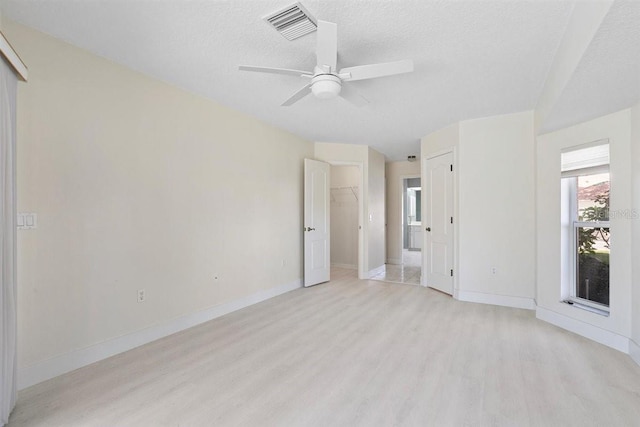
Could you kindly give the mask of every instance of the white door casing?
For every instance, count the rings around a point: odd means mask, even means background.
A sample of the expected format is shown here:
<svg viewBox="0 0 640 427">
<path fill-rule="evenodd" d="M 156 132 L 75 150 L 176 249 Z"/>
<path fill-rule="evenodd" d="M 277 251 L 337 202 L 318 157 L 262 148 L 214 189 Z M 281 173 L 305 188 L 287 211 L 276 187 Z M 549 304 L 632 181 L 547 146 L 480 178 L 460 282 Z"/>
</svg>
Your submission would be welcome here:
<svg viewBox="0 0 640 427">
<path fill-rule="evenodd" d="M 304 286 L 307 287 L 326 282 L 330 280 L 330 164 L 323 162 L 304 158 L 304 280 Z"/>
<path fill-rule="evenodd" d="M 425 230 L 424 238 L 425 242 L 423 254 L 424 260 L 426 285 L 453 296 L 454 227 L 453 222 L 453 196 L 454 192 L 453 185 L 453 152 L 449 152 L 425 160 L 425 172 L 426 182 L 423 183 L 423 187 L 426 191 L 426 214 L 422 224 Z"/>
</svg>

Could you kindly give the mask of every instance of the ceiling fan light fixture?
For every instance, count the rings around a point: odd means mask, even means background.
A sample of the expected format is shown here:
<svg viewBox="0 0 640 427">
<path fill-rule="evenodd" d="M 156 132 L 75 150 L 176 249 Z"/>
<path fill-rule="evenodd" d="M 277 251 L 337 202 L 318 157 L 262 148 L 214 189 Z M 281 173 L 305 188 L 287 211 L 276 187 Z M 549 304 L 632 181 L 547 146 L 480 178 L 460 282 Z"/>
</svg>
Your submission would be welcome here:
<svg viewBox="0 0 640 427">
<path fill-rule="evenodd" d="M 325 21 L 317 20 L 317 32 L 316 65 L 312 71 L 306 71 L 268 67 L 240 65 L 239 70 L 276 74 L 289 75 L 312 80 L 281 104 L 285 108 L 299 101 L 311 93 L 317 98 L 324 99 L 334 98 L 340 95 L 346 100 L 357 106 L 364 106 L 369 102 L 366 98 L 357 93 L 354 89 L 347 86 L 341 95 L 341 91 L 343 82 L 348 84 L 352 81 L 365 80 L 405 73 L 414 71 L 413 61 L 407 60 L 348 67 L 343 69 L 338 68 L 337 33 L 337 24 Z M 282 16 L 278 15 L 275 19 L 279 25 L 285 26 L 288 19 L 298 20 L 297 11 L 287 9 Z"/>
<path fill-rule="evenodd" d="M 323 99 L 327 99 L 336 97 L 340 94 L 341 88 L 341 80 L 337 76 L 329 74 L 319 75 L 312 79 L 312 84 L 311 89 L 313 94 L 318 98 Z"/>
</svg>

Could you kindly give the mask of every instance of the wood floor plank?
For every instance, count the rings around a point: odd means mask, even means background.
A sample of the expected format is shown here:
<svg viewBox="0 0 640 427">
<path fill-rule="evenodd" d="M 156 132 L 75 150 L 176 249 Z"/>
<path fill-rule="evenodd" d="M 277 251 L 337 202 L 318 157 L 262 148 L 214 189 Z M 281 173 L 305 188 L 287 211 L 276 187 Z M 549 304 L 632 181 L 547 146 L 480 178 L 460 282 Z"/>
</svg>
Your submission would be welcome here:
<svg viewBox="0 0 640 427">
<path fill-rule="evenodd" d="M 640 425 L 640 369 L 628 356 L 535 319 L 532 311 L 460 302 L 433 290 L 417 286 L 358 280 L 353 270 L 334 269 L 331 282 L 314 287 L 296 290 L 21 391 L 8 426 L 384 426 L 467 425 L 471 426 Z"/>
</svg>

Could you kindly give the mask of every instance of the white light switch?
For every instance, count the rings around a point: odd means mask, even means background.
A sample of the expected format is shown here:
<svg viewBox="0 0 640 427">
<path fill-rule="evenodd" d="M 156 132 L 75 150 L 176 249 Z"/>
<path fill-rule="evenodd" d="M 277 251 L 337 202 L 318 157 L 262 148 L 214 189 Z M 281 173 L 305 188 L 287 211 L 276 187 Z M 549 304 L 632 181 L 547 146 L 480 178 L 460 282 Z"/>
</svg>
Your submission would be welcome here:
<svg viewBox="0 0 640 427">
<path fill-rule="evenodd" d="M 37 213 L 17 213 L 17 219 L 16 224 L 18 229 L 33 229 L 37 228 Z"/>
</svg>

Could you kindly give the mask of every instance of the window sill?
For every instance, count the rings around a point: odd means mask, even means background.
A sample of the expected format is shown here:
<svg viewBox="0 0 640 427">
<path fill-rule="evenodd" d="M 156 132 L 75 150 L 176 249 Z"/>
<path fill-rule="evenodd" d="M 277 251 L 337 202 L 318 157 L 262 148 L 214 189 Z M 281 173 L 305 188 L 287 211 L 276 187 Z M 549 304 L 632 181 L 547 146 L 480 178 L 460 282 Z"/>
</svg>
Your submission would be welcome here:
<svg viewBox="0 0 640 427">
<path fill-rule="evenodd" d="M 582 303 L 578 301 L 568 300 L 563 300 L 562 302 L 576 308 L 591 312 L 605 317 L 609 317 L 610 314 L 609 311 L 593 307 Z"/>
</svg>

